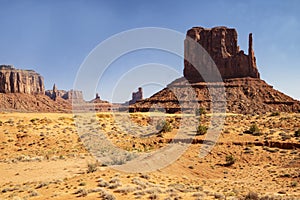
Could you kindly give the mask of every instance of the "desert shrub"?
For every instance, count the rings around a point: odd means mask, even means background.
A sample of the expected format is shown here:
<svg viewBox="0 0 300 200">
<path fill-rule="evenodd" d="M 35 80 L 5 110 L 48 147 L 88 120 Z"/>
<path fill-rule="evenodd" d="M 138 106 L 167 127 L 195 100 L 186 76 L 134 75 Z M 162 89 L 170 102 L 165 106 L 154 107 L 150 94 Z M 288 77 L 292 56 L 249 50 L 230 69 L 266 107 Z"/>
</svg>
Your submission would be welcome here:
<svg viewBox="0 0 300 200">
<path fill-rule="evenodd" d="M 1 122 L 0 120 L 0 126 L 4 125 L 3 124 L 2 120 Z"/>
<path fill-rule="evenodd" d="M 295 130 L 294 136 L 296 137 L 300 137 L 300 127 L 296 132 Z"/>
<path fill-rule="evenodd" d="M 84 197 L 88 195 L 88 191 L 85 189 L 79 189 L 73 193 L 78 195 L 78 197 Z"/>
<path fill-rule="evenodd" d="M 207 133 L 207 129 L 209 129 L 207 127 L 200 124 L 197 128 L 197 135 L 203 135 Z"/>
<path fill-rule="evenodd" d="M 155 193 L 154 194 L 150 194 L 149 197 L 149 199 L 153 199 L 154 200 L 159 199 L 159 195 Z"/>
<path fill-rule="evenodd" d="M 101 187 L 107 187 L 109 185 L 106 181 L 101 178 L 98 180 L 98 186 Z"/>
<path fill-rule="evenodd" d="M 295 181 L 291 183 L 291 187 L 295 187 L 299 184 Z"/>
<path fill-rule="evenodd" d="M 111 163 L 109 164 L 114 165 L 121 165 L 125 163 L 126 163 L 126 159 L 123 157 L 119 157 L 115 156 L 114 158 L 113 156 Z"/>
<path fill-rule="evenodd" d="M 259 198 L 257 193 L 253 192 L 250 192 L 245 196 L 245 200 L 258 200 Z"/>
<path fill-rule="evenodd" d="M 29 193 L 30 198 L 31 197 L 35 197 L 40 195 L 39 194 L 36 190 L 31 190 Z"/>
<path fill-rule="evenodd" d="M 82 182 L 78 185 L 81 186 L 86 186 L 86 182 Z"/>
<path fill-rule="evenodd" d="M 171 124 L 167 121 L 162 121 L 158 123 L 156 127 L 156 128 L 160 133 L 164 132 L 163 133 L 167 132 L 171 132 L 172 130 Z"/>
<path fill-rule="evenodd" d="M 15 124 L 14 123 L 13 119 L 10 119 L 5 122 L 6 123 L 11 125 Z"/>
<path fill-rule="evenodd" d="M 202 107 L 198 108 L 200 109 L 196 109 L 195 114 L 196 116 L 200 116 L 206 114 L 206 109 Z"/>
<path fill-rule="evenodd" d="M 269 115 L 272 116 L 280 116 L 280 112 L 276 111 L 277 112 L 273 112 Z"/>
<path fill-rule="evenodd" d="M 135 191 L 137 189 L 135 187 L 127 186 L 126 187 L 120 188 L 115 190 L 114 192 L 119 193 L 127 194 Z"/>
<path fill-rule="evenodd" d="M 97 165 L 99 164 L 95 163 L 88 163 L 88 166 L 87 173 L 92 173 L 97 171 Z"/>
<path fill-rule="evenodd" d="M 38 118 L 34 118 L 29 121 L 32 123 L 33 123 L 39 120 Z"/>
<path fill-rule="evenodd" d="M 257 125 L 258 124 L 253 124 L 248 128 L 250 129 L 245 132 L 252 134 L 253 135 L 261 135 L 260 130 Z"/>
<path fill-rule="evenodd" d="M 235 163 L 235 159 L 233 155 L 227 155 L 225 161 L 226 161 L 226 165 L 229 166 L 233 165 Z"/>
<path fill-rule="evenodd" d="M 116 200 L 115 196 L 114 196 L 111 194 L 105 191 L 103 193 L 102 191 L 101 197 L 102 199 L 109 200 Z"/>
</svg>

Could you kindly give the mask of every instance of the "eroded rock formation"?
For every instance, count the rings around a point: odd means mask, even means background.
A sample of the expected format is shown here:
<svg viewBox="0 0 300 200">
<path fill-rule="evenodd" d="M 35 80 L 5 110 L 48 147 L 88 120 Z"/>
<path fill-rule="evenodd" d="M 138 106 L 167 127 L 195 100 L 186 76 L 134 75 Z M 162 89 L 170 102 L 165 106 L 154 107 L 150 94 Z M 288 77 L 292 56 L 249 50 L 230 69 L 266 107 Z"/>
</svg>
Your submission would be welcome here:
<svg viewBox="0 0 300 200">
<path fill-rule="evenodd" d="M 138 101 L 143 99 L 143 92 L 141 87 L 139 87 L 137 92 L 133 92 L 132 94 L 132 98 L 129 102 L 129 105 L 136 103 Z"/>
<path fill-rule="evenodd" d="M 72 90 L 67 91 L 63 90 L 57 90 L 56 86 L 54 89 L 54 86 L 52 90 L 46 90 L 45 93 L 48 96 L 52 99 L 54 100 L 54 95 L 56 99 L 58 97 L 59 97 L 66 100 L 70 100 L 84 101 L 83 99 L 83 95 L 82 91 Z"/>
<path fill-rule="evenodd" d="M 44 86 L 44 81 L 43 77 L 39 74 L 32 70 L 23 70 L 14 68 L 12 65 L 0 65 L 0 93 L 14 93 L 35 94 L 44 94 L 45 91 Z"/>
<path fill-rule="evenodd" d="M 195 27 L 187 31 L 185 43 L 185 51 L 184 72 L 184 76 L 191 82 L 209 81 L 214 81 L 214 74 L 216 73 L 210 65 L 209 60 L 202 49 L 196 44 L 200 44 L 208 53 L 216 65 L 223 79 L 236 78 L 242 78 L 246 77 L 259 78 L 260 76 L 256 64 L 256 60 L 254 54 L 252 37 L 252 33 L 249 34 L 249 42 L 248 55 L 245 54 L 243 50 L 240 50 L 236 40 L 238 36 L 236 30 L 232 28 L 222 27 L 217 27 L 209 29 L 201 27 Z"/>
<path fill-rule="evenodd" d="M 164 89 L 158 92 L 149 98 L 137 102 L 129 107 L 130 112 L 142 111 L 146 113 L 155 104 L 169 113 L 175 113 L 187 110 L 194 114 L 195 109 L 190 102 L 197 102 L 199 106 L 211 111 L 212 103 L 216 103 L 223 112 L 241 113 L 246 114 L 273 112 L 277 111 L 282 112 L 300 112 L 300 102 L 276 90 L 261 79 L 256 64 L 253 47 L 252 34 L 249 34 L 249 43 L 248 56 L 238 48 L 237 41 L 237 33 L 235 29 L 224 27 L 217 27 L 210 29 L 199 27 L 195 27 L 187 31 L 187 37 L 185 41 L 184 77 L 175 80 Z M 221 79 L 216 78 L 214 68 L 211 61 L 214 61 L 216 68 L 220 73 Z M 212 60 L 204 53 L 204 49 L 208 52 Z M 195 68 L 196 66 L 201 72 L 201 76 Z M 190 94 L 195 92 L 195 96 Z M 225 96 L 222 98 L 215 97 Z M 217 99 L 217 101 L 212 100 Z"/>
</svg>

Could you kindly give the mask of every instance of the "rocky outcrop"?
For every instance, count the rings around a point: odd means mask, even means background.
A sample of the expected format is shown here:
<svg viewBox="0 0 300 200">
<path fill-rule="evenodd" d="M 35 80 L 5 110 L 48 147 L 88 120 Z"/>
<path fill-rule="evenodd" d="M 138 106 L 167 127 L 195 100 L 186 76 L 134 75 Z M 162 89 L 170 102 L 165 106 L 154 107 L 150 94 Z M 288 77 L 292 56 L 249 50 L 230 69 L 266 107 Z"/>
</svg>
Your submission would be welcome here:
<svg viewBox="0 0 300 200">
<path fill-rule="evenodd" d="M 300 102 L 276 90 L 264 81 L 259 79 L 251 78 L 243 78 L 227 79 L 223 82 L 202 82 L 187 84 L 184 78 L 180 78 L 168 85 L 168 87 L 160 91 L 149 98 L 130 106 L 130 112 L 147 112 L 154 104 L 164 108 L 167 113 L 175 113 L 180 112 L 183 110 L 191 110 L 191 113 L 194 113 L 191 107 L 189 107 L 189 102 L 198 102 L 199 107 L 207 108 L 206 110 L 210 111 L 212 103 L 212 95 L 219 96 L 218 89 L 220 87 L 224 87 L 225 89 L 226 98 L 222 105 L 226 105 L 226 112 L 235 113 L 247 114 L 271 112 L 300 112 Z M 193 88 L 196 95 L 195 99 L 191 99 L 187 92 L 190 91 L 186 88 Z"/>
<path fill-rule="evenodd" d="M 210 111 L 213 103 L 216 109 L 226 112 L 247 114 L 271 112 L 300 112 L 300 102 L 276 90 L 261 79 L 256 64 L 253 47 L 252 34 L 249 34 L 249 43 L 248 56 L 238 48 L 237 41 L 237 33 L 235 29 L 223 27 L 217 27 L 210 29 L 199 27 L 195 27 L 187 31 L 187 37 L 185 41 L 185 46 L 184 77 L 174 81 L 165 88 L 149 98 L 137 102 L 129 107 L 129 111 L 134 112 L 147 112 L 155 105 L 169 113 L 174 113 L 188 110 L 195 114 L 195 109 L 190 102 L 196 102 L 198 106 Z M 222 79 L 215 79 L 213 75 L 215 72 L 211 64 L 210 58 L 204 54 L 204 49 L 208 52 L 220 73 Z M 194 65 L 203 73 L 204 77 L 199 74 Z M 191 89 L 196 94 L 191 96 Z M 203 48 L 199 48 L 200 45 L 194 44 L 201 44 Z M 223 95 L 224 88 L 225 90 L 225 96 Z M 214 98 L 224 96 L 224 98 Z M 213 101 L 213 99 L 218 99 L 218 101 Z"/>
<path fill-rule="evenodd" d="M 133 92 L 132 94 L 132 98 L 129 102 L 129 105 L 136 103 L 138 101 L 143 99 L 143 92 L 141 87 L 139 87 L 137 92 Z"/>
<path fill-rule="evenodd" d="M 249 34 L 249 42 L 248 55 L 245 54 L 243 50 L 240 50 L 237 44 L 237 32 L 234 28 L 221 27 L 217 27 L 209 29 L 201 27 L 194 27 L 187 32 L 185 43 L 184 77 L 191 82 L 214 81 L 213 74 L 215 73 L 208 63 L 209 59 L 205 55 L 204 51 L 196 44 L 200 44 L 208 53 L 216 65 L 221 75 L 222 79 L 241 78 L 247 77 L 260 78 L 260 75 L 257 69 L 256 63 L 256 59 L 254 55 L 252 36 L 252 33 Z M 199 72 L 202 72 L 200 76 Z"/>
<path fill-rule="evenodd" d="M 39 74 L 32 70 L 23 70 L 14 68 L 12 65 L 0 65 L 0 93 L 14 93 L 35 94 L 44 94 L 45 91 L 44 86 L 44 81 L 43 77 Z"/>
<path fill-rule="evenodd" d="M 83 99 L 83 95 L 82 91 L 72 90 L 67 91 L 63 90 L 57 90 L 57 89 L 54 83 L 55 89 L 54 86 L 52 90 L 47 90 L 45 91 L 45 95 L 49 96 L 50 98 L 54 100 L 54 95 L 56 98 L 59 97 L 63 99 L 71 101 L 71 100 L 84 101 Z"/>
<path fill-rule="evenodd" d="M 55 101 L 56 101 L 57 95 L 58 92 L 55 84 L 54 84 L 53 88 L 52 92 L 53 90 L 52 94 L 51 99 Z"/>
</svg>

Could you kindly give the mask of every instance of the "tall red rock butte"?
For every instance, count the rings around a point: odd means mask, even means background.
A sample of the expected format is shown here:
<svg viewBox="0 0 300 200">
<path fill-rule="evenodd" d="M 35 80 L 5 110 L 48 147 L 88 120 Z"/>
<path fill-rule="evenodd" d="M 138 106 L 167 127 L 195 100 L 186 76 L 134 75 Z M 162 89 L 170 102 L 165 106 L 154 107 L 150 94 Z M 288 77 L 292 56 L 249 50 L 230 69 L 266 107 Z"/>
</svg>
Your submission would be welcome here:
<svg viewBox="0 0 300 200">
<path fill-rule="evenodd" d="M 183 110 L 190 110 L 192 113 L 194 108 L 190 107 L 189 102 L 198 102 L 199 107 L 202 107 L 210 111 L 212 104 L 212 98 L 216 96 L 222 96 L 222 92 L 217 88 L 225 88 L 225 97 L 217 103 L 225 107 L 226 112 L 249 114 L 271 112 L 300 112 L 300 102 L 276 90 L 260 78 L 256 63 L 256 59 L 254 55 L 252 33 L 249 34 L 249 41 L 248 54 L 245 54 L 239 47 L 237 43 L 238 39 L 238 35 L 235 29 L 222 26 L 213 28 L 194 27 L 187 31 L 185 43 L 184 77 L 177 79 L 171 83 L 165 88 L 150 97 L 137 102 L 129 107 L 129 111 L 134 112 L 138 111 L 147 112 L 155 104 L 163 108 L 166 112 L 171 113 L 181 112 Z M 191 97 L 189 87 L 195 91 L 195 96 Z M 214 91 L 213 95 L 210 91 Z M 217 74 L 221 76 L 214 76 Z"/>
<path fill-rule="evenodd" d="M 201 67 L 207 67 L 200 64 L 203 62 L 203 51 L 200 51 L 198 45 L 196 44 L 200 44 L 208 53 L 215 63 L 223 79 L 236 78 L 250 77 L 255 78 L 261 78 L 257 68 L 256 63 L 256 59 L 254 55 L 252 36 L 252 33 L 249 34 L 249 40 L 248 55 L 245 54 L 243 50 L 240 49 L 237 43 L 238 39 L 236 30 L 232 28 L 221 27 L 217 27 L 209 29 L 201 27 L 194 27 L 187 31 L 187 37 L 184 44 L 185 46 L 184 76 L 184 77 L 191 82 L 197 82 L 204 81 L 203 77 L 199 73 L 191 63 L 196 64 Z M 209 69 L 205 69 L 206 72 L 212 69 L 207 68 Z M 204 80 L 207 81 L 213 81 L 211 80 Z"/>
</svg>

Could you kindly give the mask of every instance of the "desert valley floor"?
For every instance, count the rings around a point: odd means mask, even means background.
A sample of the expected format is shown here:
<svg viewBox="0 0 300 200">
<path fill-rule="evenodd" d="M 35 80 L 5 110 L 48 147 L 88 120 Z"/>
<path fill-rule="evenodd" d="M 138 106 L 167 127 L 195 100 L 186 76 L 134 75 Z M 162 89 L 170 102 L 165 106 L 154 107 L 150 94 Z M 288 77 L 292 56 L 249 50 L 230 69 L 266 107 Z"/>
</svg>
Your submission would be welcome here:
<svg viewBox="0 0 300 200">
<path fill-rule="evenodd" d="M 199 150 L 205 135 L 197 135 L 187 150 L 178 160 L 166 167 L 149 173 L 127 173 L 113 169 L 98 162 L 88 153 L 78 136 L 75 121 L 76 115 L 70 114 L 48 113 L 0 113 L 0 175 L 0 199 L 144 199 L 300 199 L 300 137 L 296 133 L 300 124 L 300 113 L 271 113 L 260 115 L 248 115 L 226 114 L 223 130 L 213 150 L 205 158 L 199 158 Z M 172 139 L 177 130 L 180 120 L 180 115 L 167 115 L 166 119 L 174 129 L 170 132 L 150 136 L 145 138 L 133 137 L 129 134 L 122 133 L 119 126 L 114 122 L 114 115 L 122 115 L 117 113 L 97 113 L 96 117 L 100 128 L 106 132 L 109 139 L 128 151 L 142 152 L 155 150 L 163 146 Z M 130 115 L 131 121 L 140 125 L 149 123 L 149 114 L 134 113 Z M 245 133 L 253 123 L 260 129 L 259 134 L 253 134 Z M 208 125 L 210 114 L 200 116 L 201 123 Z M 232 158 L 232 163 L 228 165 L 228 156 Z M 90 124 L 87 118 L 86 127 Z"/>
</svg>

